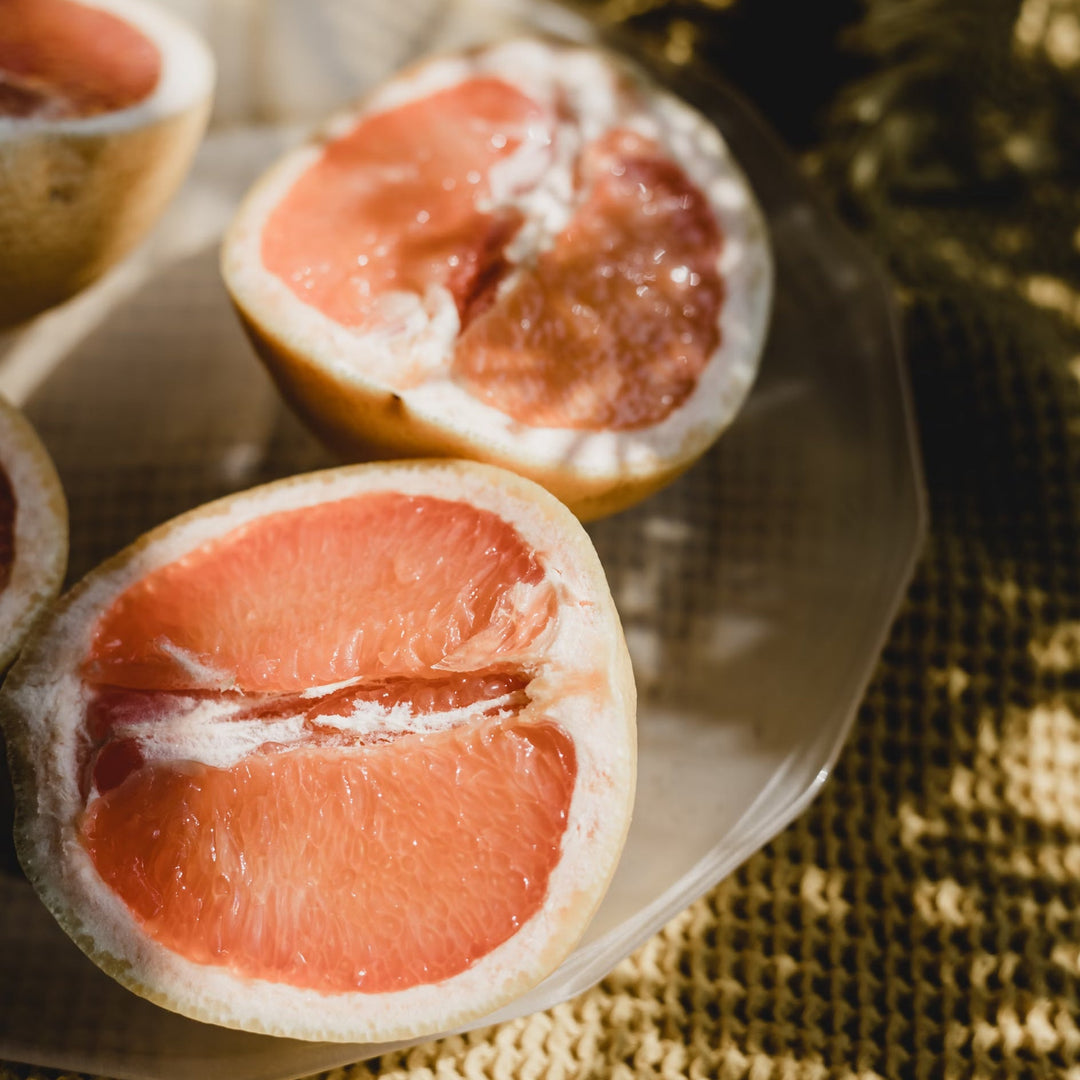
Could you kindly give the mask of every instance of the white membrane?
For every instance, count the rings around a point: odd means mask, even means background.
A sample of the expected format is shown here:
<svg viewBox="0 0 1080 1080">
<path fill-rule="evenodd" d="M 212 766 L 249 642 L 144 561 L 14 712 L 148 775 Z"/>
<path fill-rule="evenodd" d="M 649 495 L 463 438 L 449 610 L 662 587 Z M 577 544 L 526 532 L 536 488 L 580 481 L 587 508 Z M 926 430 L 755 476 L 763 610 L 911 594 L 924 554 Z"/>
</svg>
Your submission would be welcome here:
<svg viewBox="0 0 1080 1080">
<path fill-rule="evenodd" d="M 179 694 L 175 700 L 176 710 L 131 722 L 116 723 L 110 730 L 111 739 L 135 741 L 144 762 L 188 761 L 220 769 L 232 768 L 248 755 L 271 746 L 276 753 L 312 743 L 313 731 L 338 732 L 344 737 L 335 747 L 335 753 L 362 752 L 367 746 L 384 743 L 409 735 L 431 735 L 478 720 L 481 715 L 498 720 L 513 716 L 513 695 L 505 695 L 459 708 L 426 713 L 413 711 L 408 704 L 400 703 L 389 708 L 370 701 L 355 702 L 346 716 L 332 713 L 323 716 L 311 709 L 273 718 L 237 719 L 252 706 L 241 698 L 186 698 Z M 97 793 L 91 789 L 91 801 Z"/>
</svg>

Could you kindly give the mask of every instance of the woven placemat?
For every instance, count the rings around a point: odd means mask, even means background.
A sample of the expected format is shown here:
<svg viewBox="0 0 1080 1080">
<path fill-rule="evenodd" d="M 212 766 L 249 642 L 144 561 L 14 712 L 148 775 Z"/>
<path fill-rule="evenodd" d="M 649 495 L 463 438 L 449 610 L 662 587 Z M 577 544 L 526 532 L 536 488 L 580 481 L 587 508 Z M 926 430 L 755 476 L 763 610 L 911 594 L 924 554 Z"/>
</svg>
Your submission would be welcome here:
<svg viewBox="0 0 1080 1080">
<path fill-rule="evenodd" d="M 835 774 L 809 812 L 587 994 L 545 1013 L 334 1072 L 335 1080 L 367 1078 L 802 1077 L 1080 1077 L 1080 227 L 1080 2 L 1070 0 L 868 0 L 867 4 L 724 0 L 706 3 L 611 0 L 597 8 L 606 19 L 622 20 L 676 62 L 706 55 L 741 83 L 804 157 L 893 275 L 901 302 L 930 495 L 932 531 L 923 560 Z M 8 1064 L 3 1080 L 58 1074 Z"/>
</svg>

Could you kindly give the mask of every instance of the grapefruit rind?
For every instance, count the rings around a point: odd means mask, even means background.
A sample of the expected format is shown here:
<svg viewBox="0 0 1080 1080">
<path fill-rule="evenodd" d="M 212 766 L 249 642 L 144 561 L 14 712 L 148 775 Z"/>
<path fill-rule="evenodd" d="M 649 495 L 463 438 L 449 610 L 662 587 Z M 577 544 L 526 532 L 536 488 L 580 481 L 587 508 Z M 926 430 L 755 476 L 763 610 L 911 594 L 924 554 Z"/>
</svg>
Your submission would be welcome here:
<svg viewBox="0 0 1080 1080">
<path fill-rule="evenodd" d="M 32 625 L 41 612 L 59 593 L 66 569 L 68 552 L 68 516 L 63 490 L 53 462 L 30 423 L 15 406 L 0 396 L 0 462 L 8 476 L 15 498 L 14 556 L 9 581 L 0 594 L 0 672 L 6 671 L 18 652 Z"/>
<path fill-rule="evenodd" d="M 354 109 L 332 118 L 316 139 L 287 155 L 253 187 L 234 219 L 223 245 L 222 270 L 228 289 L 259 354 L 281 390 L 312 428 L 347 457 L 441 456 L 466 457 L 508 467 L 541 483 L 585 520 L 616 512 L 655 491 L 690 466 L 732 421 L 754 382 L 772 304 L 773 267 L 765 220 L 747 180 L 717 129 L 701 114 L 624 63 L 595 50 L 522 39 L 462 55 L 434 58 L 402 74 Z M 726 291 L 719 317 L 720 343 L 687 400 L 657 424 L 630 431 L 565 429 L 527 425 L 478 400 L 450 377 L 450 355 L 460 325 L 446 297 L 425 330 L 427 337 L 406 342 L 343 327 L 303 300 L 262 264 L 261 239 L 269 217 L 298 179 L 319 160 L 326 144 L 350 131 L 359 121 L 479 75 L 494 76 L 542 101 L 566 91 L 579 110 L 585 137 L 595 137 L 618 122 L 656 140 L 705 195 L 724 236 L 718 266 Z M 552 209 L 551 192 L 573 186 L 566 177 L 545 180 L 539 207 L 526 208 L 530 232 L 551 235 L 567 207 Z M 625 116 L 619 87 L 629 80 L 647 106 Z"/>
<path fill-rule="evenodd" d="M 156 529 L 94 571 L 60 601 L 34 633 L 0 694 L 0 706 L 16 795 L 16 845 L 24 870 L 61 926 L 100 967 L 136 993 L 194 1019 L 250 1031 L 311 1040 L 380 1043 L 460 1028 L 513 1000 L 551 972 L 571 952 L 605 892 L 625 840 L 632 806 L 636 766 L 634 681 L 620 625 L 596 552 L 572 513 L 535 484 L 507 472 L 471 462 L 406 462 L 389 465 L 351 466 L 285 480 L 210 504 Z M 377 994 L 330 994 L 235 976 L 225 969 L 191 962 L 151 941 L 101 879 L 80 840 L 79 823 L 84 807 L 74 766 L 88 691 L 78 675 L 98 617 L 120 593 L 152 570 L 268 511 L 296 508 L 382 489 L 462 500 L 504 517 L 542 561 L 560 598 L 555 628 L 533 666 L 529 708 L 555 722 L 573 739 L 577 763 L 576 779 L 560 853 L 542 907 L 515 935 L 460 974 L 436 984 Z"/>
<path fill-rule="evenodd" d="M 0 328 L 12 326 L 68 299 L 111 267 L 142 238 L 175 193 L 186 174 L 209 117 L 215 74 L 212 54 L 198 35 L 179 19 L 145 0 L 78 0 L 84 5 L 118 16 L 146 36 L 161 52 L 161 73 L 150 95 L 128 107 L 81 117 L 48 118 L 0 116 Z"/>
</svg>

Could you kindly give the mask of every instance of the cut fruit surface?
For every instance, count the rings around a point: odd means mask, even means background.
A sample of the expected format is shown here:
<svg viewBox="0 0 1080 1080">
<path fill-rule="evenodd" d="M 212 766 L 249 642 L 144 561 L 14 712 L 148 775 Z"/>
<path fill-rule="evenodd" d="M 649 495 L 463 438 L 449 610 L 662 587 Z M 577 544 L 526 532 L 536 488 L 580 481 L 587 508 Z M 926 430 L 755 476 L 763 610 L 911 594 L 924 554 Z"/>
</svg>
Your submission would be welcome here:
<svg viewBox="0 0 1080 1080">
<path fill-rule="evenodd" d="M 15 406 L 0 397 L 0 673 L 7 670 L 39 614 L 58 594 L 66 570 L 68 551 L 67 508 L 59 478 L 49 456 L 30 423 Z"/>
<path fill-rule="evenodd" d="M 291 154 L 256 185 L 236 217 L 222 250 L 224 278 L 260 352 L 282 389 L 319 433 L 349 455 L 463 455 L 507 466 L 544 484 L 583 517 L 599 516 L 635 502 L 688 467 L 732 420 L 754 377 L 771 304 L 771 263 L 761 213 L 718 133 L 704 118 L 601 53 L 533 41 L 520 41 L 428 62 L 398 77 L 353 112 L 334 119 L 318 142 Z"/>
<path fill-rule="evenodd" d="M 0 328 L 13 325 L 73 296 L 125 255 L 153 224 L 178 187 L 192 159 L 209 113 L 214 73 L 210 52 L 193 32 L 149 0 L 4 0 L 0 26 Z"/>
<path fill-rule="evenodd" d="M 139 103 L 152 92 L 160 77 L 161 55 L 154 43 L 130 24 L 108 12 L 68 0 L 5 0 L 3 25 L 0 31 L 0 116 L 58 118 L 88 116 L 121 109 Z"/>
<path fill-rule="evenodd" d="M 343 326 L 362 326 L 383 319 L 381 299 L 389 293 L 408 292 L 422 296 L 433 285 L 449 292 L 463 322 L 486 288 L 495 284 L 492 266 L 502 264 L 502 249 L 521 223 L 519 214 L 486 212 L 481 207 L 490 197 L 490 170 L 511 158 L 529 138 L 530 126 L 543 122 L 539 105 L 498 79 L 474 79 L 361 121 L 351 132 L 330 144 L 320 161 L 298 181 L 268 221 L 262 244 L 262 263 L 300 298 Z"/>
<path fill-rule="evenodd" d="M 0 695 L 16 788 L 17 844 L 24 868 L 57 918 L 97 962 L 134 990 L 198 1019 L 302 1038 L 379 1042 L 445 1030 L 495 1009 L 547 975 L 573 947 L 607 886 L 628 828 L 634 777 L 634 690 L 621 630 L 594 550 L 570 512 L 533 483 L 488 466 L 455 462 L 352 467 L 285 481 L 206 507 L 157 530 L 93 574 L 65 598 Z"/>
</svg>

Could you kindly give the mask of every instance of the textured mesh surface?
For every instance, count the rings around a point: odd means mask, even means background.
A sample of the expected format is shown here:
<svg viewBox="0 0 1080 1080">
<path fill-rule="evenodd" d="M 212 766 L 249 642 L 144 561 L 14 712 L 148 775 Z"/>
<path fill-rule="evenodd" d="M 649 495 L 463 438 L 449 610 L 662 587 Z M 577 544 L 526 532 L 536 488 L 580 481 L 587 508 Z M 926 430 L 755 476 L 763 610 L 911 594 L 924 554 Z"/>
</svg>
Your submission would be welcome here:
<svg viewBox="0 0 1080 1080">
<path fill-rule="evenodd" d="M 1080 138 L 1075 119 L 1080 87 L 1080 5 L 1073 0 L 870 1 L 862 11 L 843 3 L 611 1 L 602 8 L 609 17 L 624 18 L 677 61 L 702 53 L 732 64 L 786 135 L 807 147 L 807 167 L 819 172 L 893 274 L 901 300 L 931 501 L 933 534 L 835 775 L 808 813 L 589 992 L 552 1011 L 334 1072 L 335 1079 L 482 1077 L 1041 1077 L 1080 1076 L 1080 348 Z M 811 9 L 818 18 L 802 40 L 807 93 L 785 101 L 754 67 L 783 71 Z M 840 26 L 854 19 L 857 28 L 844 39 L 867 50 L 862 59 L 836 51 Z M 56 1074 L 12 1064 L 0 1070 L 5 1079 Z M 791 32 L 780 45 L 761 29 L 788 19 Z M 156 482 L 150 472 L 123 480 L 144 483 L 151 502 Z M 171 508 L 148 504 L 147 517 L 159 521 Z"/>
</svg>

